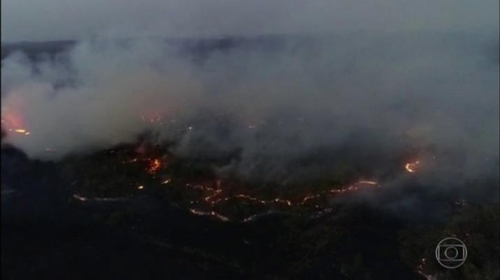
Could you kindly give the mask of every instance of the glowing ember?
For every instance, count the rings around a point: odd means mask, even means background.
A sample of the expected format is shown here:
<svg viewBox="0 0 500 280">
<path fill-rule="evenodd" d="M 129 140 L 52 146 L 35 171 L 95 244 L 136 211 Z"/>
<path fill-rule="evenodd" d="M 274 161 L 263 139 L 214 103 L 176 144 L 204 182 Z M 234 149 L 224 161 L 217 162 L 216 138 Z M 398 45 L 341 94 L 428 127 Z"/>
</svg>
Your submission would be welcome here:
<svg viewBox="0 0 500 280">
<path fill-rule="evenodd" d="M 415 173 L 417 170 L 420 164 L 420 161 L 417 160 L 417 161 L 410 163 L 406 163 L 405 165 L 405 169 L 409 172 L 411 173 Z"/>
<path fill-rule="evenodd" d="M 144 189 L 144 187 L 145 186 L 141 185 L 136 188 L 140 190 Z"/>
<path fill-rule="evenodd" d="M 360 184 L 365 184 L 374 185 L 378 185 L 378 182 L 375 181 L 361 180 L 357 182 Z"/>
<path fill-rule="evenodd" d="M 169 179 L 167 179 L 160 184 L 167 184 L 171 182 L 171 180 Z"/>
<path fill-rule="evenodd" d="M 240 193 L 240 194 L 227 195 L 221 187 L 220 181 L 217 179 L 215 186 L 209 185 L 206 186 L 198 184 L 196 185 L 186 184 L 185 187 L 202 191 L 206 194 L 198 200 L 191 201 L 191 204 L 199 205 L 208 204 L 212 209 L 210 212 L 197 209 L 191 207 L 190 212 L 197 215 L 210 216 L 223 220 L 228 218 L 218 213 L 214 209 L 219 203 L 226 202 L 230 200 L 245 200 L 253 203 L 265 205 L 285 206 L 289 207 L 298 206 L 305 206 L 306 203 L 314 201 L 316 199 L 320 199 L 333 194 L 340 194 L 357 191 L 363 187 L 374 186 L 379 187 L 378 183 L 374 181 L 361 180 L 345 188 L 325 190 L 319 193 L 306 196 L 295 200 L 279 198 L 267 199 L 263 199 L 247 194 Z M 310 204 L 316 209 L 320 209 L 316 216 L 330 212 L 332 209 L 326 208 L 319 204 Z M 261 214 L 257 214 L 241 220 L 244 222 L 251 220 Z"/>
<path fill-rule="evenodd" d="M 30 133 L 25 129 L 26 125 L 24 121 L 20 115 L 15 111 L 10 110 L 7 108 L 3 107 L 2 110 L 2 116 L 1 121 L 3 129 L 4 128 L 8 131 L 14 132 L 25 135 L 29 135 Z"/>
<path fill-rule="evenodd" d="M 159 159 L 154 159 L 150 161 L 148 166 L 147 171 L 149 174 L 153 174 L 157 173 L 160 169 L 162 165 L 161 160 Z"/>
<path fill-rule="evenodd" d="M 9 129 L 9 131 L 11 131 L 24 135 L 30 135 L 30 132 L 24 129 L 13 129 L 15 130 Z"/>
<path fill-rule="evenodd" d="M 25 129 L 19 128 L 15 129 L 11 128 L 7 128 L 7 130 L 11 132 L 15 132 L 19 134 L 26 135 L 30 135 L 30 132 Z M 3 119 L 2 122 L 2 123 L 6 123 Z M 5 125 L 8 127 L 11 125 Z"/>
<path fill-rule="evenodd" d="M 204 211 L 202 211 L 194 209 L 189 209 L 192 214 L 202 216 L 212 216 L 224 222 L 229 221 L 229 220 L 230 219 L 225 216 L 219 214 L 213 211 L 208 212 Z"/>
<path fill-rule="evenodd" d="M 73 198 L 82 202 L 97 202 L 101 203 L 114 202 L 125 201 L 129 198 L 125 197 L 85 197 L 78 194 L 74 194 L 73 197 Z"/>
</svg>

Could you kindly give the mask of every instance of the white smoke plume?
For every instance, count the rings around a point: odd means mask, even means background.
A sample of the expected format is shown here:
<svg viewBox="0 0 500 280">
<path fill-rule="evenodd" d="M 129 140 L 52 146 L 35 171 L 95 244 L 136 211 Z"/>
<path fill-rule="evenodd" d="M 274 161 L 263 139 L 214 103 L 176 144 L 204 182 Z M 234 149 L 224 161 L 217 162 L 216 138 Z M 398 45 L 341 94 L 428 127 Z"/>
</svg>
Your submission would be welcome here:
<svg viewBox="0 0 500 280">
<path fill-rule="evenodd" d="M 382 161 L 414 145 L 427 149 L 431 159 L 435 155 L 450 157 L 444 170 L 451 169 L 451 173 L 477 175 L 498 164 L 499 118 L 498 58 L 493 51 L 498 45 L 498 38 L 489 34 L 467 33 L 391 33 L 312 36 L 280 39 L 274 48 L 261 47 L 270 43 L 264 38 L 242 41 L 229 50 L 213 50 L 202 58 L 159 40 L 134 40 L 130 41 L 96 40 L 79 43 L 68 52 L 55 58 L 32 62 L 21 53 L 11 55 L 2 61 L 2 128 L 25 129 L 30 135 L 9 131 L 5 141 L 21 149 L 32 158 L 56 160 L 66 156 L 135 141 L 138 135 L 147 131 L 157 132 L 162 140 L 176 141 L 171 150 L 178 155 L 202 157 L 237 150 L 239 158 L 221 169 L 221 173 L 236 170 L 241 175 L 290 176 L 290 166 L 305 161 L 302 172 L 324 172 L 317 166 L 327 165 L 343 153 L 359 161 Z"/>
</svg>

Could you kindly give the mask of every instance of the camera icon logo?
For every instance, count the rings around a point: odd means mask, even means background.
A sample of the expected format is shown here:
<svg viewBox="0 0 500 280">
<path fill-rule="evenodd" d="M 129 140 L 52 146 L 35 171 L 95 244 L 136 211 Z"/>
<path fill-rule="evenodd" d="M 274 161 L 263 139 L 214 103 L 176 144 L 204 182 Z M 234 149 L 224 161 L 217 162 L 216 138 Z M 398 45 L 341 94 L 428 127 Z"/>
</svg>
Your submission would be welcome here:
<svg viewBox="0 0 500 280">
<path fill-rule="evenodd" d="M 465 261 L 467 257 L 467 249 L 464 243 L 459 239 L 454 237 L 450 237 L 444 239 L 440 241 L 436 247 L 435 253 L 436 259 L 440 265 L 448 269 L 454 269 L 460 267 Z"/>
</svg>

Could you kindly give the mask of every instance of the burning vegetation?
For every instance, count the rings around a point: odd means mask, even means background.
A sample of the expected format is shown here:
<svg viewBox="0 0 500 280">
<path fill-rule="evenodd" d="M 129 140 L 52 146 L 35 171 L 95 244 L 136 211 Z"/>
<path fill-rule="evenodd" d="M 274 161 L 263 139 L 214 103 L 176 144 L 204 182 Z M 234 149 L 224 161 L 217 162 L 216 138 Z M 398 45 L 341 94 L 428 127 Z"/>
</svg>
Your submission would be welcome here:
<svg viewBox="0 0 500 280">
<path fill-rule="evenodd" d="M 305 213 L 313 218 L 331 211 L 331 200 L 340 195 L 350 194 L 380 187 L 379 179 L 365 180 L 359 172 L 340 174 L 344 179 L 335 178 L 319 181 L 316 186 L 301 187 L 299 182 L 284 187 L 276 182 L 270 182 L 272 186 L 258 187 L 259 183 L 254 183 L 232 176 L 222 176 L 214 171 L 217 164 L 193 159 L 182 159 L 169 152 L 171 143 L 154 143 L 146 133 L 136 143 L 121 145 L 89 155 L 68 157 L 61 162 L 60 166 L 72 181 L 75 192 L 74 199 L 83 202 L 107 202 L 120 201 L 134 195 L 138 191 L 142 194 L 152 192 L 163 195 L 169 201 L 187 209 L 194 215 L 209 216 L 222 221 L 249 221 L 266 213 L 285 212 Z M 27 130 L 18 128 L 23 122 L 9 111 L 5 111 L 2 125 L 8 133 L 30 134 Z M 161 125 L 163 121 L 162 114 L 141 114 L 142 121 Z M 420 160 L 404 164 L 406 171 L 412 173 L 418 172 Z M 46 153 L 54 152 L 52 148 L 45 148 Z M 74 170 L 79 170 L 83 177 L 76 174 Z M 185 131 L 191 131 L 193 126 L 188 126 Z"/>
<path fill-rule="evenodd" d="M 303 186 L 301 182 L 282 184 L 276 182 L 258 183 L 227 175 L 221 175 L 214 166 L 221 163 L 180 157 L 172 153 L 172 143 L 157 143 L 146 136 L 131 144 L 125 144 L 87 154 L 68 157 L 56 163 L 63 182 L 69 182 L 73 200 L 78 207 L 104 207 L 114 209 L 129 209 L 137 199 L 152 197 L 192 216 L 207 217 L 207 221 L 232 226 L 236 225 L 252 227 L 266 222 L 266 218 L 277 214 L 286 216 L 283 223 L 275 225 L 282 232 L 288 232 L 281 242 L 282 248 L 274 250 L 276 254 L 287 255 L 280 250 L 291 246 L 295 254 L 287 257 L 285 263 L 297 265 L 298 271 L 308 271 L 301 260 L 303 255 L 320 256 L 333 259 L 342 264 L 340 276 L 356 278 L 366 265 L 357 245 L 348 243 L 352 236 L 362 236 L 377 239 L 379 243 L 388 242 L 385 234 L 399 232 L 403 261 L 416 273 L 430 280 L 443 274 L 433 261 L 432 252 L 428 250 L 428 240 L 436 240 L 442 236 L 456 236 L 468 242 L 476 238 L 486 238 L 481 228 L 459 218 L 462 213 L 469 213 L 468 220 L 484 215 L 482 223 L 492 218 L 491 214 L 475 210 L 469 202 L 461 197 L 454 198 L 447 208 L 457 219 L 439 229 L 429 228 L 424 232 L 411 224 L 402 229 L 393 225 L 401 222 L 390 221 L 380 217 L 374 209 L 360 205 L 348 207 L 335 201 L 340 198 L 350 198 L 364 193 L 371 194 L 392 191 L 383 187 L 388 177 L 361 174 L 357 172 L 346 172 L 342 179 L 337 178 Z M 146 229 L 136 227 L 145 217 L 131 210 L 119 210 L 110 214 L 109 224 L 128 228 L 136 239 L 159 247 L 172 246 L 168 240 L 146 233 Z M 399 158 L 393 175 L 413 179 L 425 174 L 422 169 L 423 159 L 416 160 L 417 151 Z M 190 254 L 211 256 L 208 249 L 188 248 Z M 250 233 L 241 240 L 244 247 L 258 243 Z M 476 267 L 469 267 L 470 273 L 486 277 L 483 271 Z M 361 229 L 353 229 L 352 224 L 366 223 Z M 244 260 L 239 260 L 238 265 L 250 269 Z M 459 271 L 457 278 L 465 273 Z M 414 176 L 404 176 L 411 172 Z M 209 262 L 213 257 L 206 257 Z M 379 221 L 370 225 L 373 220 Z M 414 234 L 420 233 L 423 237 Z M 493 253 L 494 258 L 499 257 Z"/>
<path fill-rule="evenodd" d="M 222 221 L 249 221 L 266 213 L 274 213 L 278 212 L 293 213 L 314 217 L 331 211 L 331 202 L 335 197 L 379 188 L 382 184 L 376 179 L 366 180 L 349 175 L 343 180 L 326 180 L 313 187 L 303 188 L 300 183 L 281 185 L 277 183 L 266 183 L 265 187 L 261 187 L 259 183 L 241 180 L 241 178 L 220 175 L 215 171 L 213 163 L 179 158 L 168 152 L 168 144 L 157 145 L 146 141 L 140 141 L 139 144 L 124 145 L 100 152 L 85 158 L 69 158 L 61 164 L 72 170 L 85 170 L 83 179 L 73 173 L 69 175 L 75 183 L 78 201 L 102 201 L 106 197 L 113 199 L 135 195 L 154 194 L 162 196 L 168 201 L 188 210 L 194 215 L 209 216 Z"/>
<path fill-rule="evenodd" d="M 25 84 L 48 83 L 38 87 L 25 87 L 13 81 L 2 100 L 9 108 L 2 108 L 2 141 L 24 151 L 20 161 L 33 168 L 2 167 L 14 184 L 32 176 L 37 178 L 26 183 L 27 200 L 23 201 L 22 192 L 1 192 L 20 209 L 32 207 L 34 214 L 43 216 L 30 192 L 40 185 L 62 197 L 50 220 L 60 222 L 57 215 L 74 214 L 67 221 L 98 225 L 94 228 L 116 229 L 132 238 L 178 254 L 175 259 L 196 260 L 194 267 L 232 269 L 253 279 L 331 279 L 388 279 L 396 275 L 410 275 L 415 272 L 426 277 L 442 275 L 428 247 L 444 236 L 457 236 L 488 256 L 471 256 L 471 265 L 456 274 L 458 280 L 468 272 L 477 279 L 493 279 L 487 275 L 498 275 L 498 268 L 483 261 L 498 258 L 498 244 L 489 249 L 483 245 L 498 237 L 498 228 L 490 227 L 499 218 L 476 197 L 498 191 L 497 181 L 481 180 L 486 172 L 484 158 L 488 158 L 488 168 L 497 159 L 491 156 L 499 136 L 490 132 L 497 125 L 489 119 L 496 112 L 497 78 L 482 78 L 486 67 L 469 68 L 475 57 L 462 55 L 453 59 L 468 58 L 450 69 L 469 69 L 470 79 L 463 79 L 463 71 L 441 71 L 446 62 L 439 59 L 463 53 L 449 50 L 458 44 L 452 43 L 441 53 L 434 49 L 418 51 L 401 49 L 405 55 L 385 61 L 385 51 L 399 48 L 391 41 L 382 53 L 369 53 L 371 48 L 359 48 L 335 43 L 332 49 L 347 50 L 342 56 L 359 59 L 359 63 L 350 59 L 344 65 L 339 57 L 329 57 L 330 51 L 314 57 L 291 52 L 290 60 L 251 56 L 250 61 L 222 53 L 215 58 L 178 60 L 164 57 L 163 50 L 145 56 L 141 46 L 80 49 L 85 54 L 98 54 L 82 65 L 82 57 L 68 54 L 69 68 L 82 72 L 47 71 L 62 74 L 57 79 L 25 69 L 31 78 Z M 419 64 L 418 75 L 403 72 L 420 56 L 428 63 Z M 482 85 L 477 91 L 496 94 L 469 99 L 470 85 Z M 476 122 L 463 112 L 481 107 Z M 438 161 L 430 158 L 445 153 L 454 155 Z M 372 257 L 382 253 L 389 261 L 385 263 Z M 15 154 L 14 148 L 5 144 L 4 153 Z M 393 272 L 394 267 L 410 270 L 408 274 Z M 135 136 L 146 131 L 148 135 L 134 142 Z M 350 49 L 361 49 L 370 54 L 351 53 Z M 203 62 L 202 70 L 189 61 Z M 437 135 L 436 131 L 447 131 L 451 136 Z M 387 77 L 401 78 L 393 84 Z M 457 106 L 449 106 L 451 95 Z M 332 77 L 339 77 L 335 83 L 330 83 Z M 238 253 L 227 252 L 235 247 Z"/>
<path fill-rule="evenodd" d="M 30 135 L 30 132 L 26 129 L 20 116 L 17 115 L 7 110 L 2 109 L 2 120 L 1 118 L 2 131 L 11 132 L 17 134 L 23 135 L 25 136 Z"/>
<path fill-rule="evenodd" d="M 349 240 L 349 236 L 364 235 L 372 237 L 373 232 L 391 232 L 391 224 L 387 225 L 389 229 L 380 230 L 379 225 L 367 225 L 360 233 L 350 227 L 354 218 L 333 218 L 346 207 L 334 202 L 337 198 L 354 196 L 363 193 L 382 192 L 388 176 L 364 175 L 360 172 L 333 173 L 332 179 L 301 185 L 303 181 L 284 184 L 277 182 L 252 182 L 233 176 L 218 173 L 217 165 L 222 162 L 184 158 L 171 152 L 173 143 L 158 143 L 144 135 L 135 143 L 121 145 L 87 154 L 67 157 L 56 163 L 64 182 L 69 182 L 73 200 L 82 207 L 120 205 L 128 209 L 135 199 L 143 197 L 154 197 L 193 216 L 207 217 L 217 223 L 251 226 L 266 217 L 276 214 L 286 214 L 287 227 L 279 230 L 290 233 L 282 242 L 284 247 L 294 246 L 294 253 L 318 255 L 325 255 L 340 262 L 351 257 L 353 265 L 341 264 L 341 276 L 357 277 L 357 271 L 363 270 L 362 254 L 336 253 L 346 249 L 355 252 L 356 246 L 339 240 Z M 401 232 L 404 260 L 418 274 L 429 279 L 442 274 L 431 260 L 424 241 L 406 240 L 408 234 L 413 234 L 419 230 L 409 227 Z M 393 177 L 411 173 L 418 176 L 422 171 L 423 159 L 414 160 L 418 153 L 413 151 L 408 155 L 403 155 L 395 164 Z M 482 234 L 469 224 L 461 222 L 461 227 L 451 224 L 441 230 L 445 236 L 456 236 L 468 241 Z M 137 214 L 127 210 L 125 214 L 119 211 L 111 214 L 109 223 L 126 227 L 137 222 Z M 131 231 L 136 239 L 158 246 L 164 247 L 167 241 L 147 234 L 134 226 Z M 471 210 L 470 203 L 459 196 L 450 207 L 454 212 Z M 362 205 L 348 211 L 360 212 L 363 221 L 381 218 L 370 214 Z M 191 254 L 208 255 L 207 251 L 199 248 L 187 248 Z M 29 135 L 25 129 L 6 129 L 5 134 L 15 133 Z M 314 222 L 318 220 L 335 219 L 335 227 Z M 254 241 L 250 235 L 242 240 L 244 246 L 253 246 Z M 289 256 L 285 262 L 296 263 L 300 256 Z M 476 268 L 470 268 L 473 273 L 485 276 Z M 305 271 L 308 268 L 298 265 L 297 269 Z M 311 225 L 312 229 L 302 229 L 306 225 Z M 235 155 L 225 161 L 234 160 Z"/>
</svg>

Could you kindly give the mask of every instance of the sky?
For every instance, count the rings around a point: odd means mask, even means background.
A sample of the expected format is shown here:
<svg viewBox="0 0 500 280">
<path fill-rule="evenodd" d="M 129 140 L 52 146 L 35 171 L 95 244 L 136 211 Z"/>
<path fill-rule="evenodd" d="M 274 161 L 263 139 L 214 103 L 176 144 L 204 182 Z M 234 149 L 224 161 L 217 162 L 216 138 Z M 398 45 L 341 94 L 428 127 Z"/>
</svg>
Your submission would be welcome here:
<svg viewBox="0 0 500 280">
<path fill-rule="evenodd" d="M 328 32 L 357 31 L 361 30 L 376 31 L 437 30 L 444 31 L 498 30 L 498 0 L 423 0 L 419 1 L 401 0 L 376 0 L 366 1 L 338 0 L 315 0 L 309 1 L 287 0 L 256 0 L 252 1 L 234 0 L 146 0 L 142 1 L 130 0 L 88 0 L 84 1 L 68 0 L 2 0 L 1 6 L 2 42 L 55 40 L 64 39 L 84 39 L 95 36 L 130 36 L 155 35 L 172 37 L 187 36 L 209 36 L 270 34 L 281 33 Z"/>
</svg>

